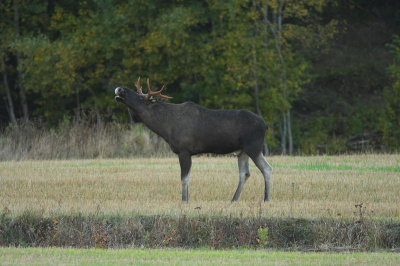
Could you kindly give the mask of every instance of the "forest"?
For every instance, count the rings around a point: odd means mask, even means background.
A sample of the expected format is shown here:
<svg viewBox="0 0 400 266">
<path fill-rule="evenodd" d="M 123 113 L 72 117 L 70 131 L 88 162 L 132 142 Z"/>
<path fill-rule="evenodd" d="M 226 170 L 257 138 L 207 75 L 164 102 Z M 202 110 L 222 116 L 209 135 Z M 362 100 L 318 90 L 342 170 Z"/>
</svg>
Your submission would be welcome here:
<svg viewBox="0 0 400 266">
<path fill-rule="evenodd" d="M 399 150 L 400 144 L 400 1 L 350 0 L 176 0 L 172 1 L 158 0 L 89 0 L 85 1 L 67 0 L 3 0 L 0 4 L 0 98 L 0 129 L 1 134 L 30 123 L 39 123 L 49 131 L 62 125 L 81 123 L 93 115 L 93 126 L 103 126 L 108 123 L 131 124 L 127 108 L 114 101 L 114 89 L 120 85 L 133 89 L 139 77 L 143 80 L 149 78 L 153 89 L 166 88 L 163 93 L 172 97 L 171 103 L 190 101 L 211 109 L 247 109 L 263 117 L 269 126 L 266 137 L 268 152 L 272 154 L 335 154 L 368 150 L 390 152 Z"/>
</svg>

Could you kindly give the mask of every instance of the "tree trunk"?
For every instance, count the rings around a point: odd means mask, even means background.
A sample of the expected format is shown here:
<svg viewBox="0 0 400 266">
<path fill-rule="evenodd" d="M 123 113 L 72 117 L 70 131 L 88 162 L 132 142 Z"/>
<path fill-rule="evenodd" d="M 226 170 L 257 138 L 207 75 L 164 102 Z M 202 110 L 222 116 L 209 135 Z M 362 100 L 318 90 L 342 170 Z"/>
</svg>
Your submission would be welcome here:
<svg viewBox="0 0 400 266">
<path fill-rule="evenodd" d="M 102 120 L 100 110 L 97 106 L 97 100 L 95 104 L 95 109 L 97 120 L 97 124 L 98 128 L 102 128 Z"/>
<path fill-rule="evenodd" d="M 265 13 L 263 10 L 262 6 L 256 3 L 260 10 L 263 16 L 264 21 L 263 25 L 265 34 L 264 35 L 264 43 L 263 45 L 265 50 L 266 60 L 268 61 L 268 20 L 267 15 L 268 17 L 268 4 L 265 5 Z M 266 156 L 270 156 L 269 148 L 266 140 L 265 139 L 263 146 L 263 155 Z"/>
<path fill-rule="evenodd" d="M 263 148 L 263 155 L 268 157 L 269 155 L 270 157 L 270 153 L 268 145 L 266 139 L 264 139 Z"/>
<path fill-rule="evenodd" d="M 282 27 L 282 12 L 285 1 L 286 0 L 280 0 L 279 3 L 278 16 L 277 20 L 278 18 L 278 32 L 281 31 Z"/>
<path fill-rule="evenodd" d="M 288 109 L 287 112 L 287 117 L 288 133 L 289 150 L 289 155 L 292 155 L 293 153 L 293 143 L 292 139 L 291 122 L 290 109 Z"/>
<path fill-rule="evenodd" d="M 79 123 L 81 119 L 80 114 L 81 114 L 80 111 L 81 111 L 80 104 L 79 93 L 77 85 L 75 85 L 76 101 L 77 106 L 76 117 L 78 123 Z"/>
<path fill-rule="evenodd" d="M 13 104 L 12 97 L 9 86 L 6 71 L 6 67 L 3 55 L 1 51 L 0 52 L 1 62 L 2 66 L 3 78 L 4 85 L 6 92 L 8 103 L 8 110 L 10 118 L 10 121 L 14 124 L 16 124 L 16 118 L 15 116 Z"/>
<path fill-rule="evenodd" d="M 271 25 L 268 19 L 267 15 L 263 18 L 270 27 L 272 33 L 275 39 L 275 47 L 278 53 L 282 71 L 281 73 L 282 83 L 282 95 L 284 100 L 288 100 L 287 91 L 287 76 L 284 59 L 282 53 L 280 40 L 279 35 L 280 30 L 281 32 L 282 24 L 282 11 L 285 1 L 281 0 L 279 3 L 278 12 L 273 12 L 273 16 L 276 28 Z M 293 154 L 293 147 L 291 126 L 290 113 L 290 109 L 288 109 L 285 114 L 283 111 L 283 128 L 282 132 L 281 141 L 282 153 L 286 155 L 286 134 L 288 129 L 289 147 L 289 154 Z"/>
<path fill-rule="evenodd" d="M 258 83 L 257 66 L 257 62 L 256 53 L 255 44 L 253 41 L 252 45 L 253 63 L 253 68 L 254 86 L 254 92 L 255 106 L 257 114 L 261 116 L 262 118 L 262 114 L 259 105 L 259 88 Z"/>
<path fill-rule="evenodd" d="M 261 6 L 260 9 L 263 15 L 264 22 L 263 27 L 264 25 L 264 30 L 265 34 L 264 37 L 264 46 L 267 52 L 268 50 L 268 16 L 268 4 L 266 4 L 265 9 L 265 13 L 263 12 Z"/>
<path fill-rule="evenodd" d="M 255 84 L 254 86 L 255 102 L 256 113 L 263 118 L 261 110 L 259 106 L 259 90 L 258 81 L 257 68 L 257 64 L 256 51 L 254 41 L 252 44 L 253 64 L 253 72 Z M 269 156 L 269 150 L 267 142 L 265 138 L 264 137 L 263 150 L 263 155 L 265 156 Z"/>
<path fill-rule="evenodd" d="M 253 73 L 255 85 L 254 86 L 254 90 L 255 106 L 256 112 L 259 116 L 263 117 L 262 114 L 259 104 L 259 92 L 258 77 L 257 64 L 257 60 L 255 43 L 254 40 L 252 44 L 253 64 Z M 263 148 L 263 155 L 265 156 L 269 156 L 269 150 L 267 142 L 265 138 L 264 137 Z M 254 38 L 256 38 L 259 30 L 257 26 L 256 26 L 255 30 L 255 34 Z"/>
<path fill-rule="evenodd" d="M 27 122 L 29 121 L 29 116 L 27 100 L 25 89 L 23 85 L 22 84 L 22 75 L 21 71 L 19 67 L 21 62 L 21 53 L 18 49 L 17 52 L 17 59 L 18 79 L 18 83 L 17 83 L 20 90 L 20 96 L 21 104 L 23 112 L 24 121 Z M 18 1 L 16 0 L 14 2 L 14 30 L 17 41 L 19 40 L 19 18 Z"/>
<path fill-rule="evenodd" d="M 283 124 L 282 122 L 283 127 L 281 137 L 281 142 L 282 154 L 285 155 L 287 154 L 286 143 L 287 126 L 286 115 L 287 114 L 283 113 L 282 114 Z"/>
</svg>

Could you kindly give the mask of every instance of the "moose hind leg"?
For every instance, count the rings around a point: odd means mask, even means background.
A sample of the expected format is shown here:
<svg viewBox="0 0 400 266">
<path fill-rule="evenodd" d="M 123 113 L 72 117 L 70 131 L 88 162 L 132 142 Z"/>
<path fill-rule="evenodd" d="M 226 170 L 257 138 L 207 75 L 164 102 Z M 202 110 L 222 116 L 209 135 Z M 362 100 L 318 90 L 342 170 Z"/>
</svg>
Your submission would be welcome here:
<svg viewBox="0 0 400 266">
<path fill-rule="evenodd" d="M 259 168 L 262 173 L 264 178 L 265 184 L 264 200 L 265 202 L 270 200 L 270 181 L 273 168 L 271 166 L 265 159 L 262 153 L 262 152 L 258 155 L 252 158 L 252 159 L 257 167 Z"/>
<path fill-rule="evenodd" d="M 250 176 L 249 163 L 248 164 L 249 157 L 247 154 L 242 151 L 238 156 L 239 179 L 239 182 L 238 187 L 236 191 L 232 200 L 232 202 L 233 202 L 237 201 L 240 195 L 245 183 Z"/>
<path fill-rule="evenodd" d="M 179 154 L 179 159 L 181 170 L 182 193 L 182 201 L 184 202 L 188 202 L 188 189 L 190 177 L 191 165 L 192 163 L 191 156 L 187 154 Z"/>
</svg>

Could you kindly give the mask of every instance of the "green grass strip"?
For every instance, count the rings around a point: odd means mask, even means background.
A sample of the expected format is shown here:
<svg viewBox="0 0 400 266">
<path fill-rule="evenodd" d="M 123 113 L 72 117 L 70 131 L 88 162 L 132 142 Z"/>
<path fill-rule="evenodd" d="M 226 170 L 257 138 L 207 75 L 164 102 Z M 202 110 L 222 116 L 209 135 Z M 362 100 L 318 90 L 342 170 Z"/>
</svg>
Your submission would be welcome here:
<svg viewBox="0 0 400 266">
<path fill-rule="evenodd" d="M 274 168 L 283 169 L 308 170 L 315 171 L 363 171 L 386 172 L 400 172 L 400 167 L 390 166 L 365 166 L 339 165 L 334 165 L 323 163 L 308 163 L 306 164 L 298 164 L 294 165 L 286 164 L 274 164 L 272 165 Z M 142 164 L 125 163 L 103 162 L 99 163 L 95 162 L 90 163 L 68 164 L 62 164 L 61 167 L 131 167 L 154 168 L 163 168 L 172 169 L 179 168 L 179 163 L 173 164 L 158 164 L 154 163 Z M 202 169 L 206 168 L 215 169 L 226 169 L 237 168 L 237 164 L 211 165 L 198 165 L 194 164 L 193 167 L 195 169 Z M 251 164 L 250 168 L 255 168 L 255 165 Z"/>
<path fill-rule="evenodd" d="M 352 253 L 348 254 L 338 253 L 311 253 L 289 252 L 277 252 L 273 250 L 224 250 L 220 251 L 214 250 L 191 250 L 169 249 L 148 249 L 144 250 L 136 249 L 112 250 L 86 249 L 88 250 L 76 249 L 61 249 L 55 248 L 51 249 L 35 248 L 0 248 L 0 257 L 1 265 L 57 265 L 61 263 L 63 265 L 220 265 L 328 265 L 400 265 L 400 253 Z"/>
<path fill-rule="evenodd" d="M 343 165 L 332 165 L 324 163 L 312 163 L 308 164 L 287 165 L 277 164 L 273 165 L 274 168 L 292 169 L 301 170 L 306 170 L 329 171 L 340 171 L 344 170 L 353 171 L 363 171 L 386 172 L 400 172 L 400 167 L 388 166 L 367 166 L 359 167 L 361 166 Z"/>
</svg>

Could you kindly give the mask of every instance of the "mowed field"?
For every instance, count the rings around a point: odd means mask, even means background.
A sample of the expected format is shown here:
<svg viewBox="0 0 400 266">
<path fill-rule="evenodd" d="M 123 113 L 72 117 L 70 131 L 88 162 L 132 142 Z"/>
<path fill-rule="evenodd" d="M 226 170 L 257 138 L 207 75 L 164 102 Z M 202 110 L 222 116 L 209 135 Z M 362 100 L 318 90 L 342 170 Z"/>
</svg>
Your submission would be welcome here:
<svg viewBox="0 0 400 266">
<path fill-rule="evenodd" d="M 79 213 L 85 214 L 126 215 L 134 214 L 215 215 L 285 217 L 351 219 L 359 217 L 359 209 L 354 206 L 362 203 L 363 216 L 371 219 L 400 221 L 400 155 L 346 155 L 340 156 L 296 157 L 276 156 L 266 158 L 274 168 L 271 181 L 271 202 L 262 203 L 264 188 L 263 177 L 254 164 L 250 163 L 251 175 L 244 188 L 238 202 L 230 203 L 238 184 L 237 157 L 218 157 L 202 156 L 193 158 L 189 189 L 189 204 L 181 203 L 180 167 L 177 158 L 115 159 L 5 162 L 0 163 L 0 211 L 16 217 L 27 211 L 48 215 Z"/>
</svg>

